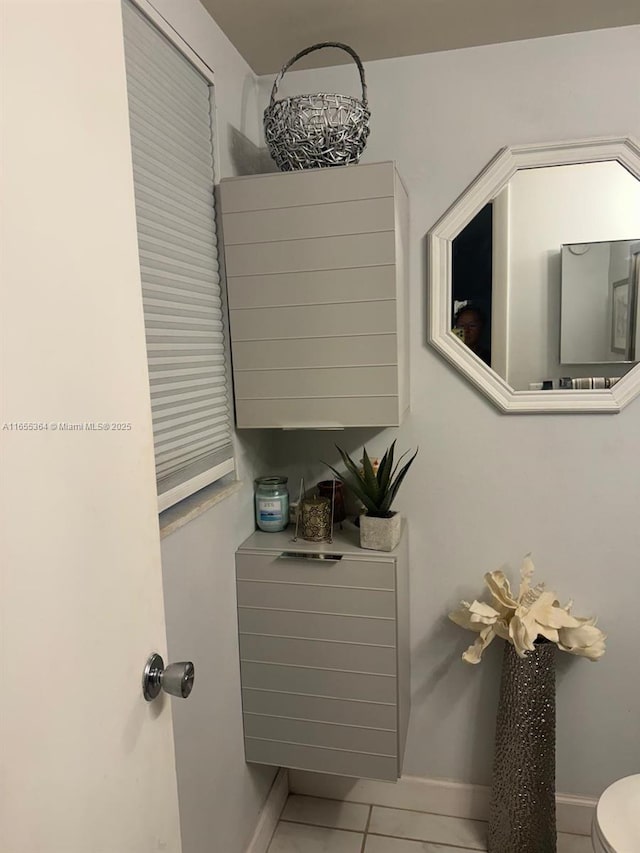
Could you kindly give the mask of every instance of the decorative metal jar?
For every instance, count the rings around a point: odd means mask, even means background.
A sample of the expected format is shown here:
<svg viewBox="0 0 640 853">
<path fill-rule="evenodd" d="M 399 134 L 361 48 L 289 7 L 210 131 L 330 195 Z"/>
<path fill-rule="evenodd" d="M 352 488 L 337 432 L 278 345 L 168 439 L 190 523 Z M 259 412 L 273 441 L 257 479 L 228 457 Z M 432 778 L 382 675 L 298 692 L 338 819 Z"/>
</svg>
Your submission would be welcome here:
<svg viewBox="0 0 640 853">
<path fill-rule="evenodd" d="M 267 476 L 255 479 L 255 509 L 256 523 L 259 529 L 266 532 L 276 532 L 285 529 L 289 522 L 289 507 L 288 478 L 281 476 Z"/>
<path fill-rule="evenodd" d="M 535 649 L 520 659 L 511 643 L 505 643 L 496 730 L 496 737 L 488 836 L 488 853 L 556 853 L 555 772 L 555 664 L 556 644 L 538 640 Z"/>
<path fill-rule="evenodd" d="M 318 542 L 330 540 L 332 531 L 331 518 L 331 502 L 329 498 L 318 496 L 316 497 L 306 498 L 302 501 L 301 508 L 301 532 L 302 538 L 308 541 Z"/>
<path fill-rule="evenodd" d="M 264 127 L 265 137 L 271 156 L 282 171 L 288 171 L 350 164 L 358 162 L 368 138 L 370 113 L 367 103 L 367 93 L 363 66 L 356 52 L 346 44 L 335 42 L 323 42 L 308 47 L 298 53 L 284 65 L 274 82 L 270 102 L 264 113 Z M 299 59 L 312 52 L 327 47 L 335 47 L 346 51 L 354 60 L 358 68 L 362 89 L 362 100 L 339 94 L 307 94 L 276 100 L 278 86 L 289 67 Z"/>
</svg>

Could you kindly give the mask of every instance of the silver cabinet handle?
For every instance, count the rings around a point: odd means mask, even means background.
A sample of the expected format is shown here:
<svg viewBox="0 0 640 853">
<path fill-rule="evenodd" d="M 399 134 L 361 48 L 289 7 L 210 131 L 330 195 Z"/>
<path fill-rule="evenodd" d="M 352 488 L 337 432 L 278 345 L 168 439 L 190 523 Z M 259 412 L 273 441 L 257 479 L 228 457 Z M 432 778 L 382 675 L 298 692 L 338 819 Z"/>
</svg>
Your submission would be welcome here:
<svg viewBox="0 0 640 853">
<path fill-rule="evenodd" d="M 157 697 L 162 690 L 172 695 L 182 698 L 187 698 L 192 691 L 195 675 L 195 670 L 193 662 L 181 662 L 170 664 L 165 668 L 164 662 L 160 654 L 154 653 L 148 659 L 144 669 L 142 682 L 144 699 L 150 702 Z"/>
<path fill-rule="evenodd" d="M 336 561 L 340 561 L 343 555 L 318 552 L 302 552 L 284 551 L 276 558 L 285 560 L 289 559 L 293 560 Z"/>
</svg>

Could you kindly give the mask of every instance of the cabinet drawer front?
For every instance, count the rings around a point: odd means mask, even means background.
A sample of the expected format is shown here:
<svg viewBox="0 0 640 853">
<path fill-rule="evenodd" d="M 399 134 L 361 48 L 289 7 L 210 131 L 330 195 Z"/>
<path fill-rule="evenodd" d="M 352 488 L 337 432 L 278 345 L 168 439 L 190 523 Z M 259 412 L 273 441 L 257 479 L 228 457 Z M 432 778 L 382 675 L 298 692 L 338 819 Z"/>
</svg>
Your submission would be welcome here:
<svg viewBox="0 0 640 853">
<path fill-rule="evenodd" d="M 276 554 L 255 554 L 239 552 L 236 556 L 236 570 L 238 580 L 274 581 L 329 586 L 351 587 L 393 590 L 395 583 L 394 561 L 390 559 L 372 560 L 358 560 L 345 557 L 336 561 L 326 560 L 320 561 L 311 559 L 287 557 L 283 558 Z M 295 553 L 295 543 L 292 543 L 290 553 Z"/>
<path fill-rule="evenodd" d="M 364 397 L 352 397 L 316 398 L 237 401 L 236 406 L 237 424 L 239 428 L 282 427 L 355 427 L 398 426 L 400 421 L 399 401 L 397 396 L 381 397 Z"/>
<path fill-rule="evenodd" d="M 369 333 L 352 337 L 314 337 L 312 347 L 304 337 L 279 340 L 259 341 L 233 341 L 234 363 L 234 371 L 257 369 L 276 369 L 294 366 L 301 368 L 396 364 L 398 359 L 396 334 L 377 335 Z"/>
<path fill-rule="evenodd" d="M 313 747 L 245 737 L 245 754 L 247 761 L 285 767 L 337 774 L 344 776 L 395 781 L 398 777 L 398 762 L 396 758 L 353 752 L 335 750 L 319 747 Z"/>
<path fill-rule="evenodd" d="M 312 612 L 320 612 L 339 615 L 344 614 L 392 618 L 395 614 L 395 594 L 391 591 L 367 590 L 300 584 L 278 583 L 238 580 L 237 585 L 239 606 L 259 607 Z"/>
<path fill-rule="evenodd" d="M 289 240 L 267 243 L 255 243 L 226 247 L 225 253 L 228 275 L 232 276 L 259 275 L 275 273 L 348 268 L 395 263 L 395 234 L 392 230 L 379 233 L 315 238 L 311 239 Z"/>
<path fill-rule="evenodd" d="M 324 747 L 380 754 L 397 757 L 397 733 L 369 728 L 338 725 L 287 718 L 256 715 L 245 713 L 244 718 L 245 736 L 278 741 L 285 741 Z"/>
<path fill-rule="evenodd" d="M 228 213 L 224 217 L 224 247 L 241 244 L 367 233 L 393 230 L 395 226 L 395 201 L 391 197 L 328 203 L 323 205 L 311 204 L 295 207 L 283 207 L 274 209 Z"/>
<path fill-rule="evenodd" d="M 393 196 L 395 191 L 395 170 L 392 161 L 372 164 L 361 164 L 333 169 L 309 170 L 286 173 L 271 173 L 263 175 L 223 180 L 220 186 L 223 213 L 248 210 L 272 209 L 280 207 L 329 203 L 338 201 L 381 196 Z"/>
<path fill-rule="evenodd" d="M 241 666 L 241 677 L 243 687 L 348 699 L 395 704 L 397 699 L 397 689 L 395 676 L 325 670 L 263 663 L 257 663 L 242 661 Z"/>
<path fill-rule="evenodd" d="M 396 642 L 396 628 L 394 620 L 386 619 L 294 612 L 296 611 L 268 610 L 240 607 L 238 612 L 239 632 L 278 636 L 332 640 L 347 642 L 376 644 L 386 646 L 394 646 Z"/>
<path fill-rule="evenodd" d="M 236 371 L 234 376 L 236 399 L 265 399 L 295 397 L 332 397 L 368 395 L 398 395 L 398 366 L 386 366 L 346 367 L 337 368 L 264 370 L 246 371 Z"/>
<path fill-rule="evenodd" d="M 396 265 L 357 267 L 338 270 L 319 270 L 258 276 L 237 276 L 228 278 L 228 290 L 229 308 L 234 309 L 369 301 L 383 299 L 392 299 L 396 297 Z"/>
<path fill-rule="evenodd" d="M 242 694 L 243 709 L 245 713 L 290 717 L 307 720 L 356 726 L 364 726 L 379 729 L 395 730 L 397 726 L 397 710 L 395 704 L 372 703 L 359 701 L 294 694 L 265 690 L 260 690 L 243 687 Z"/>
<path fill-rule="evenodd" d="M 242 661 L 257 661 L 323 668 L 335 668 L 360 672 L 393 675 L 396 671 L 396 655 L 395 648 L 390 648 L 313 640 L 240 634 L 240 653 Z"/>
<path fill-rule="evenodd" d="M 330 333 L 337 336 L 396 333 L 396 304 L 393 299 L 369 302 L 323 305 L 311 305 L 230 310 L 230 321 L 233 343 L 240 341 L 322 337 Z"/>
</svg>

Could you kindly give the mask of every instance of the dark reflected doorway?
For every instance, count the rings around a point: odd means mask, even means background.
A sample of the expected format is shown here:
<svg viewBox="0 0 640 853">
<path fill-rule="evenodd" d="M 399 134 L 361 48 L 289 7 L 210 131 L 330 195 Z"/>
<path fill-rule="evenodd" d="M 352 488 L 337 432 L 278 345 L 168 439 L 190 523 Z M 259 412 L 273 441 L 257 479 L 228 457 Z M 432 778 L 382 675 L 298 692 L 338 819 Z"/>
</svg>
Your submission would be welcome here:
<svg viewBox="0 0 640 853">
<path fill-rule="evenodd" d="M 454 239 L 452 247 L 452 292 L 451 323 L 453 329 L 457 319 L 461 337 L 487 364 L 491 364 L 492 267 L 492 242 L 493 210 L 492 203 L 488 203 Z"/>
</svg>

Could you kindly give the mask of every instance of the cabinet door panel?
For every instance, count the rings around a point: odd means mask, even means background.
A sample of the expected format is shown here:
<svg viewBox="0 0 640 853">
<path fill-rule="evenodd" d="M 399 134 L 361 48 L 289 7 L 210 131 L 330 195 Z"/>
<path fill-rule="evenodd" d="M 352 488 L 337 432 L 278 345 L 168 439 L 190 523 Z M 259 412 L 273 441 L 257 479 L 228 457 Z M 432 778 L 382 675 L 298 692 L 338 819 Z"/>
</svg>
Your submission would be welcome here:
<svg viewBox="0 0 640 853">
<path fill-rule="evenodd" d="M 355 303 L 250 309 L 236 309 L 229 313 L 234 341 L 324 337 L 328 333 L 335 336 L 396 333 L 396 307 L 394 299 L 375 302 Z M 306 345 L 313 346 L 309 340 Z"/>
<path fill-rule="evenodd" d="M 294 207 L 285 207 L 260 211 L 247 211 L 226 214 L 224 220 L 224 238 L 226 246 L 295 239 L 357 234 L 394 230 L 394 198 L 383 198 L 336 202 L 322 205 L 310 204 Z"/>
<path fill-rule="evenodd" d="M 234 309 L 332 303 L 359 302 L 380 299 L 394 299 L 396 295 L 396 266 L 387 265 L 359 267 L 337 270 L 327 270 L 247 276 L 227 276 L 229 308 Z"/>
<path fill-rule="evenodd" d="M 238 580 L 238 605 L 335 614 L 351 614 L 365 616 L 376 616 L 393 618 L 395 614 L 395 597 L 393 591 L 366 590 L 336 587 L 313 586 L 301 584 L 278 583 Z"/>
<path fill-rule="evenodd" d="M 275 340 L 233 341 L 234 370 L 238 376 L 238 371 L 259 368 L 268 369 L 287 368 L 293 365 L 299 368 L 345 366 L 397 364 L 397 342 L 395 334 L 371 334 L 342 337 L 318 337 L 313 339 L 312 345 L 303 337 Z"/>
<path fill-rule="evenodd" d="M 320 639 L 359 643 L 368 643 L 392 646 L 396 641 L 396 633 L 395 620 L 352 616 L 320 614 L 278 610 L 266 610 L 241 606 L 238 611 L 239 627 L 240 632 L 278 636 Z"/>
<path fill-rule="evenodd" d="M 396 366 L 382 367 L 348 367 L 313 369 L 308 368 L 270 371 L 261 369 L 253 371 L 235 372 L 235 391 L 237 399 L 268 399 L 279 398 L 324 397 L 394 395 L 398 395 L 398 372 Z"/>
<path fill-rule="evenodd" d="M 251 738 L 245 738 L 246 757 L 248 761 L 335 774 L 346 776 L 394 781 L 398 778 L 398 760 L 391 757 L 305 746 Z"/>
<path fill-rule="evenodd" d="M 393 675 L 396 671 L 396 653 L 394 648 L 312 640 L 255 635 L 240 634 L 240 654 L 242 660 L 258 661 L 303 666 L 326 668 L 336 668 L 366 673 L 373 673 Z"/>
<path fill-rule="evenodd" d="M 366 674 L 261 663 L 241 662 L 242 684 L 247 687 L 277 690 L 283 692 L 301 693 L 311 695 L 377 702 L 395 703 L 397 699 L 396 690 L 396 680 L 394 676 Z"/>
<path fill-rule="evenodd" d="M 223 214 L 239 211 L 257 210 L 310 204 L 310 199 L 316 204 L 393 195 L 395 174 L 393 162 L 363 164 L 350 168 L 308 170 L 292 173 L 274 173 L 237 179 L 222 180 L 220 187 Z"/>
<path fill-rule="evenodd" d="M 266 243 L 255 243 L 226 247 L 225 254 L 228 273 L 233 276 L 257 275 L 314 270 L 327 270 L 395 263 L 395 235 L 392 230 L 380 233 L 281 241 Z"/>
<path fill-rule="evenodd" d="M 238 580 L 273 581 L 313 585 L 382 589 L 393 590 L 395 583 L 395 571 L 393 559 L 350 559 L 346 557 L 336 561 L 299 558 L 281 558 L 279 554 L 237 552 L 236 557 L 236 571 Z M 295 543 L 292 543 L 290 553 L 295 553 Z"/>
<path fill-rule="evenodd" d="M 398 426 L 400 414 L 397 396 L 381 397 L 341 397 L 262 400 L 237 400 L 236 407 L 237 427 L 242 428 L 277 427 L 292 428 L 313 428 L 387 426 Z"/>
<path fill-rule="evenodd" d="M 397 730 L 397 709 L 395 704 L 374 703 L 344 699 L 295 694 L 276 691 L 252 689 L 243 687 L 242 700 L 244 712 L 276 716 L 285 716 L 321 722 L 370 727 L 380 729 Z"/>
<path fill-rule="evenodd" d="M 397 754 L 397 736 L 395 732 L 383 731 L 370 728 L 338 725 L 278 717 L 244 714 L 245 736 L 324 747 L 366 752 L 387 755 L 395 758 Z"/>
</svg>

